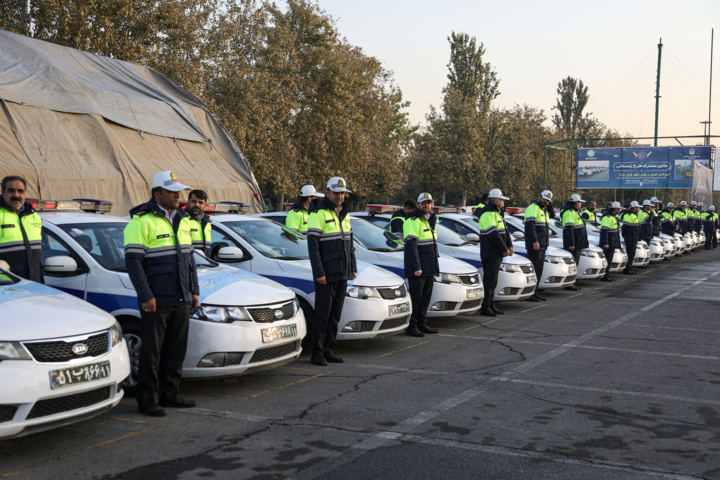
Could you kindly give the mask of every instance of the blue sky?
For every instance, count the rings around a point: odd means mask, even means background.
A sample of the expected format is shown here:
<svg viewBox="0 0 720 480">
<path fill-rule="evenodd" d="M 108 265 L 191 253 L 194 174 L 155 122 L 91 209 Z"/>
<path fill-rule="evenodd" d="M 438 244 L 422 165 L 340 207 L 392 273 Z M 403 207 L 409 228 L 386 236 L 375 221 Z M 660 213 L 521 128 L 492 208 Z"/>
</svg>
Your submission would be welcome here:
<svg viewBox="0 0 720 480">
<path fill-rule="evenodd" d="M 391 70 L 406 99 L 412 102 L 409 112 L 413 123 L 423 123 L 430 104 L 437 106 L 441 103 L 441 90 L 446 82 L 449 45 L 446 39 L 452 31 L 468 33 L 486 46 L 486 58 L 495 68 L 500 79 L 500 95 L 496 104 L 507 108 L 517 103 L 542 108 L 548 117 L 555 102 L 557 83 L 568 75 L 582 79 L 589 88 L 590 100 L 588 110 L 610 127 L 639 136 L 652 136 L 654 128 L 654 103 L 658 40 L 662 37 L 663 49 L 659 135 L 701 135 L 704 127 L 698 123 L 707 119 L 711 28 L 715 28 L 713 111 L 713 133 L 720 135 L 720 0 L 668 1 L 664 0 L 544 1 L 511 0 L 497 1 L 446 0 L 442 2 L 423 0 L 319 0 L 320 6 L 336 19 L 340 33 L 368 54 L 379 58 L 387 69 Z"/>
</svg>

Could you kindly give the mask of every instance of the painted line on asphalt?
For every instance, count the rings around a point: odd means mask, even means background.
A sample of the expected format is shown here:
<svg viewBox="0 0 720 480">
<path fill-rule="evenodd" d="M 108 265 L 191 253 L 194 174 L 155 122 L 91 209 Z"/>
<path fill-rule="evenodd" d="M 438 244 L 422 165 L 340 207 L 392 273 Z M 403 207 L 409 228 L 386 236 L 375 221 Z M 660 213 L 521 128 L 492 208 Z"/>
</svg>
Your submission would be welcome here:
<svg viewBox="0 0 720 480">
<path fill-rule="evenodd" d="M 567 297 L 562 298 L 562 300 L 564 300 L 576 297 L 582 295 L 582 293 L 581 293 Z"/>
<path fill-rule="evenodd" d="M 519 312 L 521 313 L 525 313 L 539 308 L 542 308 L 548 305 L 541 305 Z"/>
<path fill-rule="evenodd" d="M 613 394 L 648 398 L 675 401 L 682 401 L 692 403 L 707 404 L 720 406 L 720 400 L 704 399 L 670 395 L 641 392 L 626 390 L 609 389 L 596 387 L 586 387 L 555 383 L 500 377 L 496 377 L 490 380 L 511 383 L 531 385 L 536 386 L 588 392 L 599 393 Z"/>
<path fill-rule="evenodd" d="M 680 295 L 686 291 L 720 274 L 720 270 L 718 270 L 670 294 L 635 311 L 625 315 L 574 340 L 558 347 L 542 355 L 520 365 L 502 374 L 503 377 L 512 376 L 525 373 L 582 344 L 624 323 L 633 318 L 649 311 Z"/>
<path fill-rule="evenodd" d="M 525 450 L 515 450 L 503 447 L 483 445 L 443 439 L 429 438 L 413 435 L 403 435 L 397 440 L 436 446 L 462 449 L 482 453 L 527 458 L 599 469 L 625 472 L 635 474 L 640 474 L 653 477 L 671 480 L 695 480 L 700 477 L 672 474 L 639 468 L 628 464 L 616 464 L 612 465 L 593 462 L 540 452 Z"/>
<path fill-rule="evenodd" d="M 434 371 L 430 370 L 420 369 L 404 368 L 385 366 L 378 365 L 360 364 L 351 364 L 351 366 L 356 367 L 392 371 L 400 373 L 406 372 L 415 373 L 437 375 L 455 375 L 455 373 L 451 372 Z"/>
<path fill-rule="evenodd" d="M 268 417 L 251 415 L 236 413 L 237 412 L 221 411 L 201 408 L 184 409 L 178 409 L 175 411 L 182 413 L 187 413 L 199 415 L 238 420 L 241 420 L 251 422 L 265 422 L 271 419 Z"/>
<path fill-rule="evenodd" d="M 115 443 L 131 437 L 151 431 L 162 425 L 156 425 L 145 429 L 130 433 L 81 449 L 53 458 L 46 460 L 34 465 L 16 470 L 8 473 L 0 474 L 0 477 L 7 478 L 51 463 L 95 449 Z"/>
<path fill-rule="evenodd" d="M 578 345 L 577 348 L 600 350 L 607 350 L 628 353 L 632 353 L 678 357 L 705 360 L 720 360 L 720 357 L 714 356 L 708 356 L 685 354 L 666 352 L 658 352 L 630 349 L 626 349 L 614 347 L 591 346 L 583 345 Z M 512 338 L 503 338 L 501 341 L 511 343 L 536 344 L 554 346 L 561 346 L 561 344 L 548 342 L 521 340 L 516 340 Z"/>
<path fill-rule="evenodd" d="M 269 390 L 264 391 L 253 394 L 247 397 L 243 397 L 242 400 L 247 400 L 261 396 L 269 393 L 302 383 L 324 376 L 327 373 L 322 373 L 317 375 L 300 380 L 281 386 L 273 388 Z"/>
<path fill-rule="evenodd" d="M 477 324 L 468 328 L 463 329 L 463 331 L 471 330 L 472 329 L 489 324 L 499 320 L 499 318 L 486 322 Z"/>
<path fill-rule="evenodd" d="M 430 342 L 433 340 L 427 340 L 401 349 L 394 351 L 375 357 L 376 358 L 381 358 L 410 349 Z"/>
<path fill-rule="evenodd" d="M 315 373 L 321 373 L 320 371 L 308 369 L 299 368 L 289 367 L 279 367 L 279 369 L 284 369 L 293 370 L 310 372 Z"/>
</svg>

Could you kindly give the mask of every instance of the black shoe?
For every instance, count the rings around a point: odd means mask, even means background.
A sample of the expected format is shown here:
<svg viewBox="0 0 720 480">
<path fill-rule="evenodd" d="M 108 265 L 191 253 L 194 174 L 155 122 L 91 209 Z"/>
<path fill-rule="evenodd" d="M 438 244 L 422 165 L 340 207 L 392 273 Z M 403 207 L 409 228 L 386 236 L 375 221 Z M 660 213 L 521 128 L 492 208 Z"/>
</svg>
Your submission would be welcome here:
<svg viewBox="0 0 720 480">
<path fill-rule="evenodd" d="M 633 275 L 633 273 L 629 270 L 626 269 L 625 271 L 624 269 L 622 273 L 625 275 Z"/>
<path fill-rule="evenodd" d="M 547 301 L 547 299 L 543 297 L 542 297 L 537 293 L 534 294 L 534 295 L 536 299 L 540 300 L 541 301 Z"/>
<path fill-rule="evenodd" d="M 427 334 L 437 334 L 438 332 L 438 330 L 434 329 L 431 328 L 426 325 L 422 325 L 417 327 L 417 329 L 421 332 Z"/>
<path fill-rule="evenodd" d="M 640 266 L 635 268 L 640 269 L 646 270 L 650 268 L 647 266 Z"/>
<path fill-rule="evenodd" d="M 335 355 L 332 353 L 325 353 L 324 355 L 324 359 L 329 363 L 344 363 L 344 359 Z"/>
<path fill-rule="evenodd" d="M 312 363 L 319 366 L 327 366 L 327 362 L 323 356 L 318 354 L 313 354 L 311 358 L 311 363 Z"/>
<path fill-rule="evenodd" d="M 493 305 L 490 307 L 492 311 L 498 315 L 504 315 L 505 312 L 501 310 L 500 310 L 495 306 Z"/>
<path fill-rule="evenodd" d="M 494 317 L 498 316 L 497 315 L 495 312 L 488 307 L 482 307 L 480 311 L 480 315 Z"/>
<path fill-rule="evenodd" d="M 574 285 L 570 285 L 572 286 L 565 287 L 564 290 L 576 291 L 581 289 L 581 288 Z"/>
<path fill-rule="evenodd" d="M 601 281 L 607 282 L 611 282 L 615 281 L 611 278 L 606 276 L 601 278 Z"/>
<path fill-rule="evenodd" d="M 197 406 L 197 403 L 193 400 L 187 400 L 178 396 L 171 399 L 163 399 L 161 398 L 159 403 L 161 407 L 168 408 L 193 408 Z"/>
<path fill-rule="evenodd" d="M 639 273 L 634 270 L 630 270 L 630 272 L 632 275 L 636 275 Z"/>
<path fill-rule="evenodd" d="M 162 408 L 158 405 L 144 406 L 138 405 L 138 412 L 150 416 L 157 417 L 166 416 L 167 412 Z"/>
<path fill-rule="evenodd" d="M 541 300 L 534 295 L 532 295 L 532 296 L 526 299 L 526 301 L 537 302 L 539 303 Z"/>
<path fill-rule="evenodd" d="M 425 335 L 415 326 L 411 326 L 406 329 L 405 334 L 409 336 L 418 337 L 424 337 Z"/>
</svg>

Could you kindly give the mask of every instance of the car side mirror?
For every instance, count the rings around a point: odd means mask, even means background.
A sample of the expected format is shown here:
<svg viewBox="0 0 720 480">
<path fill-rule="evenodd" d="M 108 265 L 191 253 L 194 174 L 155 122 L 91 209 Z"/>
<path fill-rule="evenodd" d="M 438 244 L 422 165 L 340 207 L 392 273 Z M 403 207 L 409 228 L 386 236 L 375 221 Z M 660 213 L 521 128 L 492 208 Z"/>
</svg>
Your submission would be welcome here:
<svg viewBox="0 0 720 480">
<path fill-rule="evenodd" d="M 513 234 L 516 238 L 521 240 L 524 239 L 525 239 L 525 237 L 524 233 L 518 231 Z"/>
<path fill-rule="evenodd" d="M 72 257 L 66 256 L 54 256 L 46 259 L 43 263 L 43 270 L 48 273 L 70 273 L 75 272 L 78 268 L 77 262 Z"/>
<path fill-rule="evenodd" d="M 465 236 L 465 237 L 467 241 L 474 243 L 479 243 L 480 239 L 479 235 L 478 235 L 474 233 L 470 233 Z"/>
<path fill-rule="evenodd" d="M 224 247 L 219 250 L 217 256 L 218 260 L 231 261 L 240 261 L 243 257 L 243 252 L 240 248 L 236 247 Z"/>
</svg>

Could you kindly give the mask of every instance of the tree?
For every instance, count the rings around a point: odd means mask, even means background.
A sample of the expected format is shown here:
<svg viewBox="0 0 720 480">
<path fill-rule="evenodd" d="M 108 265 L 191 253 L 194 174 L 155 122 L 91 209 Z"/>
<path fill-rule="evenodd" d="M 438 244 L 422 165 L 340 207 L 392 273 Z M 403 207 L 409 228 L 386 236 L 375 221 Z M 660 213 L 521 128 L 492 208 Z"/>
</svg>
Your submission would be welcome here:
<svg viewBox="0 0 720 480">
<path fill-rule="evenodd" d="M 597 121 L 591 117 L 592 113 L 583 113 L 589 100 L 588 87 L 584 85 L 582 81 L 569 76 L 558 83 L 556 105 L 552 108 L 558 112 L 553 116 L 552 122 L 556 129 L 563 133 L 565 138 L 588 138 L 591 132 L 596 126 Z"/>
</svg>

